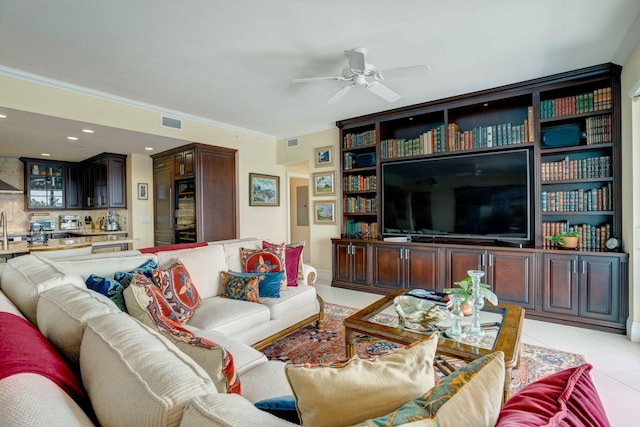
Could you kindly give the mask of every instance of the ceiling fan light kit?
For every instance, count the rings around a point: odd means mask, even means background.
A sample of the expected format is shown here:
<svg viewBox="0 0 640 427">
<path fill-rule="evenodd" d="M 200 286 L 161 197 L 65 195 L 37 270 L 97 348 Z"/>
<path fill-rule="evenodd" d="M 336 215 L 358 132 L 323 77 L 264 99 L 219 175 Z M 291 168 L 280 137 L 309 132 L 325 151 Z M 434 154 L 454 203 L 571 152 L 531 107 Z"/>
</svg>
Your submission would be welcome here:
<svg viewBox="0 0 640 427">
<path fill-rule="evenodd" d="M 341 88 L 325 103 L 331 105 L 336 103 L 350 91 L 354 86 L 362 86 L 375 95 L 391 103 L 399 100 L 401 96 L 393 90 L 379 81 L 384 79 L 383 74 L 373 65 L 366 62 L 365 58 L 367 51 L 365 48 L 355 48 L 350 50 L 345 51 L 345 55 L 348 60 L 348 66 L 343 71 L 341 76 L 300 78 L 291 80 L 294 83 L 301 83 L 312 82 L 322 80 L 332 80 L 350 82 L 348 85 Z M 426 70 L 430 71 L 429 67 L 425 65 L 401 67 L 388 70 L 386 71 L 401 70 Z M 373 82 L 366 79 L 371 78 L 375 79 Z"/>
</svg>

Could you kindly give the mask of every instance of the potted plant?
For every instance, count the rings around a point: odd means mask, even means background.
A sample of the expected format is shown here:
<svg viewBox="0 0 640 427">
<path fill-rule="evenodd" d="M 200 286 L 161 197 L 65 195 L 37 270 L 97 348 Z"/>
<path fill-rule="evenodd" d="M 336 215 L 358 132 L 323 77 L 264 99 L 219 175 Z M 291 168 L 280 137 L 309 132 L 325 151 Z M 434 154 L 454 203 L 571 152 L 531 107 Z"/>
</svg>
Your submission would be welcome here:
<svg viewBox="0 0 640 427">
<path fill-rule="evenodd" d="M 465 315 L 470 315 L 472 311 L 471 305 L 468 301 L 472 294 L 472 278 L 468 276 L 461 281 L 455 282 L 453 283 L 458 287 L 446 288 L 442 291 L 446 292 L 444 293 L 462 295 L 464 299 L 461 304 L 462 310 Z M 490 290 L 490 285 L 485 283 L 479 283 L 480 289 L 480 295 L 494 305 L 498 305 L 498 296 Z"/>
<path fill-rule="evenodd" d="M 575 249 L 578 245 L 579 238 L 581 237 L 581 233 L 577 231 L 562 231 L 553 236 L 545 236 L 546 239 L 555 244 L 560 248 L 567 249 Z"/>
</svg>

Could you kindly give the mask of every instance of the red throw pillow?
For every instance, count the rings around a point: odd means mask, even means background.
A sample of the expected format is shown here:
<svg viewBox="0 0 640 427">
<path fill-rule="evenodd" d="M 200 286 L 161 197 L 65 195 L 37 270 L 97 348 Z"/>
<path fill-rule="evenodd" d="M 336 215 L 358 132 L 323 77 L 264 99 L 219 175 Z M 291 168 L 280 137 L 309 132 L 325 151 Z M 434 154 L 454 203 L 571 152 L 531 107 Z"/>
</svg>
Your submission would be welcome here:
<svg viewBox="0 0 640 427">
<path fill-rule="evenodd" d="M 578 367 L 566 369 L 548 376 L 526 386 L 505 403 L 501 410 L 496 426 L 503 427 L 549 426 L 589 426 L 606 427 L 610 425 L 597 391 L 589 373 L 592 368 L 591 364 L 585 363 Z"/>
<path fill-rule="evenodd" d="M 189 273 L 184 265 L 180 261 L 176 261 L 169 266 L 170 267 L 154 269 L 152 273 L 153 280 L 157 283 L 162 293 L 177 315 L 180 322 L 185 323 L 191 318 L 195 311 L 202 301 L 197 290 L 192 281 Z"/>
<path fill-rule="evenodd" d="M 282 279 L 280 290 L 287 291 L 287 277 L 285 259 L 285 247 L 283 245 L 270 248 L 255 250 L 240 248 L 243 272 L 252 273 L 276 273 L 281 271 L 285 272 Z"/>
<path fill-rule="evenodd" d="M 302 271 L 302 256 L 304 248 L 304 242 L 284 246 L 285 248 L 285 259 L 287 282 L 287 286 L 298 286 L 298 279 L 304 279 Z M 263 248 L 277 248 L 283 245 L 277 245 L 263 240 Z"/>
</svg>

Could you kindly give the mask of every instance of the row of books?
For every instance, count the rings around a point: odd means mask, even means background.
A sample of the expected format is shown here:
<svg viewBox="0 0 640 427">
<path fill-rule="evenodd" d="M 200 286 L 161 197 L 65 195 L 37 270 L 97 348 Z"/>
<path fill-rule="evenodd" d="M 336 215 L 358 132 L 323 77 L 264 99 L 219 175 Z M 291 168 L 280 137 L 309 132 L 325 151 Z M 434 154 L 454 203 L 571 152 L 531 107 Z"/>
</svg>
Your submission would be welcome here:
<svg viewBox="0 0 640 427">
<path fill-rule="evenodd" d="M 425 132 L 416 138 L 404 139 L 405 138 L 395 139 L 386 139 L 381 142 L 381 159 L 387 159 L 430 154 L 447 151 L 444 142 L 445 129 L 444 125 L 439 125 Z"/>
<path fill-rule="evenodd" d="M 377 175 L 364 176 L 358 175 L 356 176 L 346 176 L 343 181 L 343 190 L 348 192 L 349 191 L 373 191 L 377 189 Z"/>
<path fill-rule="evenodd" d="M 576 212 L 599 211 L 609 211 L 613 208 L 611 183 L 609 183 L 601 188 L 586 190 L 581 189 L 568 191 L 541 191 L 541 212 Z"/>
<path fill-rule="evenodd" d="M 611 235 L 611 228 L 610 224 L 595 225 L 585 224 L 569 225 L 568 222 L 542 222 L 542 236 L 552 236 L 562 231 L 577 231 L 581 233 L 578 245 L 577 250 L 582 251 L 605 251 L 605 242 Z M 543 249 L 549 249 L 555 247 L 554 244 L 546 239 L 543 239 Z"/>
<path fill-rule="evenodd" d="M 608 109 L 612 108 L 612 87 L 606 87 L 582 94 L 541 101 L 540 106 L 540 118 L 543 119 L 560 117 Z"/>
<path fill-rule="evenodd" d="M 612 117 L 609 113 L 608 115 L 601 115 L 587 118 L 585 128 L 587 136 L 587 145 L 606 143 L 612 143 Z"/>
<path fill-rule="evenodd" d="M 376 144 L 376 131 L 374 130 L 364 132 L 355 134 L 351 133 L 344 135 L 343 140 L 343 148 L 354 148 L 363 146 L 367 146 Z"/>
<path fill-rule="evenodd" d="M 597 156 L 581 159 L 570 159 L 567 155 L 563 160 L 552 162 L 541 163 L 541 180 L 544 181 L 570 180 L 581 179 L 604 178 L 612 176 L 612 160 L 610 156 Z"/>
<path fill-rule="evenodd" d="M 377 238 L 378 234 L 378 226 L 377 222 L 370 222 L 356 221 L 351 219 L 346 221 L 346 227 L 345 232 L 347 238 L 352 238 L 373 239 Z"/>
<path fill-rule="evenodd" d="M 343 205 L 344 207 L 345 213 L 377 213 L 377 197 L 367 197 L 357 196 L 355 197 L 344 197 L 344 201 Z"/>
<path fill-rule="evenodd" d="M 506 123 L 490 126 L 481 126 L 465 131 L 461 131 L 459 126 L 455 122 L 449 125 L 448 151 L 468 150 L 473 149 L 518 144 L 529 142 L 533 141 L 533 133 L 530 134 L 528 130 L 528 122 L 526 119 L 523 125 L 514 125 L 511 123 Z"/>
</svg>

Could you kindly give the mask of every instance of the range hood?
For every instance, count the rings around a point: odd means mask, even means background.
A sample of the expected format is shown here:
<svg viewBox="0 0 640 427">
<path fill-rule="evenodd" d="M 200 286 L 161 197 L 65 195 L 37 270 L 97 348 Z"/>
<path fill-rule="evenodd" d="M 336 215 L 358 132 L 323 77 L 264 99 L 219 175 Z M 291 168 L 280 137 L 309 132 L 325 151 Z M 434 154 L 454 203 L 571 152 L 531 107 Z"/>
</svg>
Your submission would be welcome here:
<svg viewBox="0 0 640 427">
<path fill-rule="evenodd" d="M 0 181 L 0 194 L 23 194 L 24 192 L 23 190 L 19 190 L 16 188 L 1 180 Z"/>
</svg>

